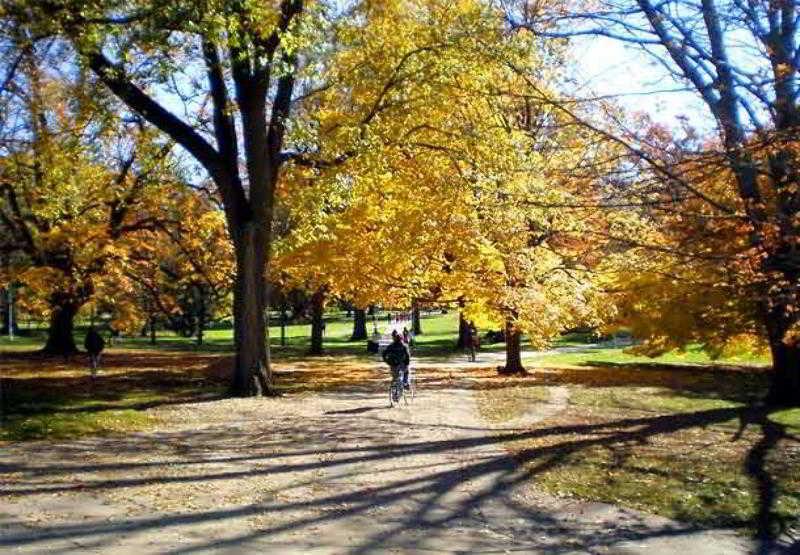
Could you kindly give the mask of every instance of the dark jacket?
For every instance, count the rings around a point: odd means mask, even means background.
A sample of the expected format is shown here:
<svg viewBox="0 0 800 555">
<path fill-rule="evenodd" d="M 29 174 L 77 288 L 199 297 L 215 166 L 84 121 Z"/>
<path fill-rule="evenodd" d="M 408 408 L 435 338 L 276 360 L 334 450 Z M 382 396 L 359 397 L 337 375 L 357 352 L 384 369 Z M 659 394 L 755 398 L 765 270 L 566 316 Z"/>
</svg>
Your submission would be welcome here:
<svg viewBox="0 0 800 555">
<path fill-rule="evenodd" d="M 87 352 L 93 355 L 99 354 L 104 350 L 105 342 L 101 335 L 93 328 L 88 331 L 84 342 L 84 346 Z"/>
<path fill-rule="evenodd" d="M 392 341 L 385 349 L 382 356 L 384 361 L 391 366 L 389 362 L 389 358 L 396 358 L 403 361 L 401 364 L 406 365 L 410 364 L 410 355 L 407 346 L 402 341 L 398 342 Z"/>
</svg>

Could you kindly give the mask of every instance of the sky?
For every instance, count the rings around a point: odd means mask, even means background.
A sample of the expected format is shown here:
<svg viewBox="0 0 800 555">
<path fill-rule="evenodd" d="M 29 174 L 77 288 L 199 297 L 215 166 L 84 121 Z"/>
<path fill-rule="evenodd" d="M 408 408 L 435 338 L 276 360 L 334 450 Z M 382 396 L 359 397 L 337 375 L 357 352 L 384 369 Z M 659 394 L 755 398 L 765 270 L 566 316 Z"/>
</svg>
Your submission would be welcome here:
<svg viewBox="0 0 800 555">
<path fill-rule="evenodd" d="M 696 93 L 686 90 L 686 85 L 677 81 L 662 67 L 638 48 L 624 45 L 618 41 L 603 37 L 586 37 L 573 40 L 572 50 L 578 65 L 576 72 L 578 81 L 585 86 L 578 93 L 584 96 L 593 94 L 614 96 L 622 106 L 632 111 L 647 112 L 655 121 L 670 126 L 677 126 L 678 116 L 685 116 L 692 126 L 703 132 L 712 132 L 714 123 L 705 105 Z"/>
</svg>

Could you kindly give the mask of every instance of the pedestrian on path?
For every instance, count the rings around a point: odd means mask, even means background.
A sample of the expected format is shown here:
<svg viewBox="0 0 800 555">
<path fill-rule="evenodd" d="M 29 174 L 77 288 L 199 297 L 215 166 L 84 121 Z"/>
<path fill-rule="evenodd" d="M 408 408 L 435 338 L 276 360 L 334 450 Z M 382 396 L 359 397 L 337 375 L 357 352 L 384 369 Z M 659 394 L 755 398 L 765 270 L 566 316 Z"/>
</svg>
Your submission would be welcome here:
<svg viewBox="0 0 800 555">
<path fill-rule="evenodd" d="M 93 326 L 91 326 L 88 331 L 84 341 L 84 346 L 90 358 L 91 377 L 94 379 L 96 377 L 99 367 L 101 354 L 105 346 L 105 341 Z"/>
<path fill-rule="evenodd" d="M 468 346 L 470 359 L 471 363 L 476 361 L 476 354 L 478 349 L 480 345 L 480 338 L 476 327 L 473 321 L 470 321 L 468 325 Z"/>
</svg>

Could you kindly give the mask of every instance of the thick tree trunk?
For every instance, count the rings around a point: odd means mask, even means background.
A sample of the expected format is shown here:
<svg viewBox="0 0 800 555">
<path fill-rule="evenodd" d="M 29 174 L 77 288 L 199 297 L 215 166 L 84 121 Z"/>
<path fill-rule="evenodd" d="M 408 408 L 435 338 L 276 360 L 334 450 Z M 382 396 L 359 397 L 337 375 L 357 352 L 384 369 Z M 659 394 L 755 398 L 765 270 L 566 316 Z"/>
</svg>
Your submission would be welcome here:
<svg viewBox="0 0 800 555">
<path fill-rule="evenodd" d="M 74 354 L 78 352 L 73 336 L 74 328 L 74 320 L 82 303 L 76 300 L 65 300 L 55 295 L 53 299 L 55 302 L 51 308 L 52 312 L 48 332 L 48 337 L 43 352 L 49 354 L 66 356 Z"/>
<path fill-rule="evenodd" d="M 521 335 L 520 331 L 516 329 L 510 321 L 508 321 L 505 328 L 506 348 L 506 359 L 505 366 L 498 369 L 501 374 L 525 374 L 526 371 L 521 362 Z"/>
<path fill-rule="evenodd" d="M 357 308 L 354 311 L 354 321 L 353 332 L 350 341 L 359 341 L 368 339 L 367 325 L 366 310 Z"/>
<path fill-rule="evenodd" d="M 204 341 L 204 334 L 206 323 L 206 303 L 205 294 L 202 288 L 197 288 L 196 292 L 197 296 L 196 334 L 196 342 L 198 346 L 202 346 Z"/>
<path fill-rule="evenodd" d="M 280 344 L 283 348 L 286 344 L 286 326 L 288 317 L 285 306 L 281 311 L 280 318 Z"/>
<path fill-rule="evenodd" d="M 156 332 L 157 334 L 156 325 L 156 318 L 152 315 L 149 320 L 150 340 L 150 345 L 156 345 Z"/>
<path fill-rule="evenodd" d="M 773 367 L 769 392 L 766 401 L 771 404 L 787 406 L 800 406 L 800 344 L 796 341 L 786 341 L 786 332 L 790 323 L 781 322 L 781 318 L 778 314 L 774 313 L 767 317 L 766 326 L 769 338 Z M 781 308 L 780 314 L 787 314 Z"/>
<path fill-rule="evenodd" d="M 5 335 L 10 335 L 10 332 L 17 334 L 19 330 L 13 291 L 9 291 L 8 289 L 0 289 L 0 307 L 2 327 L 0 327 L 0 334 Z"/>
<path fill-rule="evenodd" d="M 770 345 L 772 355 L 773 369 L 772 378 L 767 400 L 772 404 L 788 406 L 800 406 L 800 344 L 787 345 L 781 341 Z"/>
<path fill-rule="evenodd" d="M 311 344 L 309 354 L 314 355 L 321 355 L 324 351 L 323 345 L 325 292 L 323 289 L 318 289 L 311 298 L 312 313 Z"/>
<path fill-rule="evenodd" d="M 234 296 L 234 341 L 236 349 L 236 359 L 232 387 L 232 394 L 242 397 L 266 395 L 274 394 L 271 372 L 267 350 L 267 332 L 265 318 L 265 263 L 263 249 L 259 249 L 255 224 L 249 223 L 244 226 L 237 245 L 237 263 Z"/>
<path fill-rule="evenodd" d="M 415 304 L 412 309 L 412 331 L 414 335 L 420 335 L 424 332 L 422 332 L 421 324 L 420 311 L 419 307 Z"/>
<path fill-rule="evenodd" d="M 458 340 L 456 346 L 457 349 L 464 349 L 468 347 L 469 341 L 469 327 L 467 322 L 461 311 L 459 314 L 459 323 Z"/>
</svg>

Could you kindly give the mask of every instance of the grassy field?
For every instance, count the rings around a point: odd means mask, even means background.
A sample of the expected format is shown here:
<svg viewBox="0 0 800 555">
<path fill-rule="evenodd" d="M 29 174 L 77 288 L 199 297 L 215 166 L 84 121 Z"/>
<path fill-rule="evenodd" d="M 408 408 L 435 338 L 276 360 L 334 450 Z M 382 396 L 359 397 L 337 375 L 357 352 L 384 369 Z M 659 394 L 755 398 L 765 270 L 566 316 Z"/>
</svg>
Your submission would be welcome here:
<svg viewBox="0 0 800 555">
<path fill-rule="evenodd" d="M 151 345 L 149 337 L 125 336 L 116 341 L 114 347 L 122 349 L 151 349 L 169 351 L 210 352 L 233 352 L 233 331 L 229 328 L 205 330 L 203 346 L 197 346 L 195 338 L 182 336 L 170 331 L 159 331 L 155 345 Z M 422 322 L 423 333 L 418 339 L 419 355 L 424 356 L 445 355 L 451 351 L 457 335 L 458 315 L 455 311 L 445 314 L 423 315 Z M 367 355 L 365 341 L 350 342 L 353 328 L 352 318 L 348 318 L 345 313 L 328 313 L 326 319 L 325 349 L 332 354 Z M 269 329 L 271 347 L 275 356 L 295 358 L 305 356 L 309 347 L 311 328 L 310 324 L 293 324 L 285 326 L 285 346 L 281 345 L 281 326 L 271 325 Z M 27 351 L 41 348 L 45 341 L 45 330 L 35 329 L 23 330 L 25 335 L 15 337 L 13 341 L 4 336 L 0 336 L 0 353 Z M 380 314 L 377 318 L 378 329 L 382 332 L 388 328 L 385 314 Z M 75 334 L 76 345 L 82 345 L 85 329 L 79 326 Z M 368 325 L 368 332 L 372 333 L 372 321 Z"/>
<path fill-rule="evenodd" d="M 712 365 L 716 364 L 731 365 L 748 365 L 760 366 L 769 364 L 769 359 L 767 353 L 741 353 L 734 356 L 728 356 L 718 360 L 713 359 L 697 345 L 691 345 L 684 351 L 674 351 L 655 358 L 627 353 L 628 348 L 620 347 L 608 347 L 601 345 L 587 345 L 573 342 L 566 338 L 556 343 L 556 347 L 562 346 L 577 349 L 572 352 L 555 352 L 536 360 L 546 366 L 589 366 L 638 364 L 669 365 Z"/>
<path fill-rule="evenodd" d="M 769 537 L 783 527 L 796 526 L 800 509 L 800 408 L 770 412 L 753 404 L 766 391 L 766 373 L 747 367 L 681 366 L 669 358 L 660 365 L 621 362 L 627 355 L 614 351 L 545 356 L 533 375 L 509 382 L 507 387 L 478 388 L 479 409 L 487 420 L 496 423 L 518 422 L 526 414 L 555 414 L 536 424 L 536 438 L 506 443 L 511 453 L 530 469 L 532 483 L 555 495 L 619 504 L 703 526 L 735 527 Z M 611 364 L 595 364 L 611 358 Z"/>
<path fill-rule="evenodd" d="M 225 394 L 233 349 L 231 329 L 212 329 L 207 331 L 205 345 L 197 346 L 194 340 L 168 332 L 160 333 L 154 346 L 147 337 L 122 337 L 104 356 L 102 377 L 90 381 L 83 356 L 78 355 L 68 360 L 38 356 L 34 351 L 43 345 L 44 333 L 40 331 L 17 337 L 12 341 L 0 337 L 0 376 L 6 376 L 3 398 L 4 423 L 0 431 L 0 440 L 80 437 L 85 434 L 112 433 L 144 429 L 155 423 L 143 409 L 167 403 L 200 401 Z M 349 386 L 367 377 L 355 370 L 366 361 L 375 360 L 367 352 L 363 341 L 351 342 L 352 321 L 342 313 L 328 314 L 325 344 L 326 356 L 307 357 L 310 325 L 291 325 L 286 327 L 286 346 L 280 346 L 280 329 L 274 325 L 270 330 L 273 356 L 278 368 L 277 381 L 282 390 L 291 393 L 344 385 L 339 376 L 331 377 L 332 371 L 346 370 Z M 602 348 L 575 342 L 574 338 L 567 337 L 557 342 L 556 347 L 580 348 L 578 352 L 548 354 L 536 359 L 535 365 L 561 366 L 604 365 L 608 367 L 643 361 L 652 364 L 695 362 L 708 363 L 708 358 L 696 351 L 671 354 L 652 360 L 625 354 L 621 348 Z M 442 361 L 452 354 L 457 332 L 457 313 L 425 315 L 422 323 L 424 334 L 418 337 L 415 355 L 422 361 Z M 386 327 L 386 316 L 380 315 L 377 321 L 381 331 Z M 502 350 L 503 344 L 484 345 L 484 350 Z M 83 331 L 78 329 L 75 342 L 82 344 Z M 605 388 L 607 395 L 618 395 L 614 388 Z"/>
<path fill-rule="evenodd" d="M 491 423 L 513 423 L 536 411 L 551 415 L 534 425 L 538 433 L 532 438 L 507 443 L 511 454 L 530 469 L 533 483 L 554 494 L 619 504 L 706 526 L 728 526 L 761 531 L 787 525 L 800 511 L 800 409 L 768 412 L 756 404 L 767 386 L 766 360 L 753 355 L 713 362 L 697 348 L 652 359 L 626 354 L 622 348 L 585 344 L 568 337 L 557 342 L 555 350 L 527 360 L 530 376 L 500 378 L 494 369 L 478 365 L 468 370 L 433 368 L 421 371 L 421 386 L 430 389 L 457 384 L 475 389 L 480 413 Z M 197 403 L 225 396 L 232 359 L 231 330 L 209 330 L 206 345 L 198 347 L 189 339 L 162 333 L 154 347 L 144 338 L 124 338 L 104 355 L 102 373 L 95 381 L 89 378 L 84 357 L 46 358 L 33 351 L 42 345 L 42 335 L 0 341 L 0 376 L 4 376 L 2 441 L 75 438 L 90 434 L 112 434 L 147 429 L 159 424 L 150 408 L 177 403 Z M 352 323 L 341 315 L 332 315 L 327 323 L 326 356 L 307 357 L 309 326 L 288 326 L 286 347 L 279 347 L 278 329 L 272 328 L 276 381 L 283 392 L 296 395 L 345 386 L 358 388 L 381 378 L 365 362 L 374 360 L 362 342 L 349 342 Z M 425 317 L 418 347 L 421 362 L 442 360 L 453 351 L 457 326 L 457 313 Z"/>
</svg>

